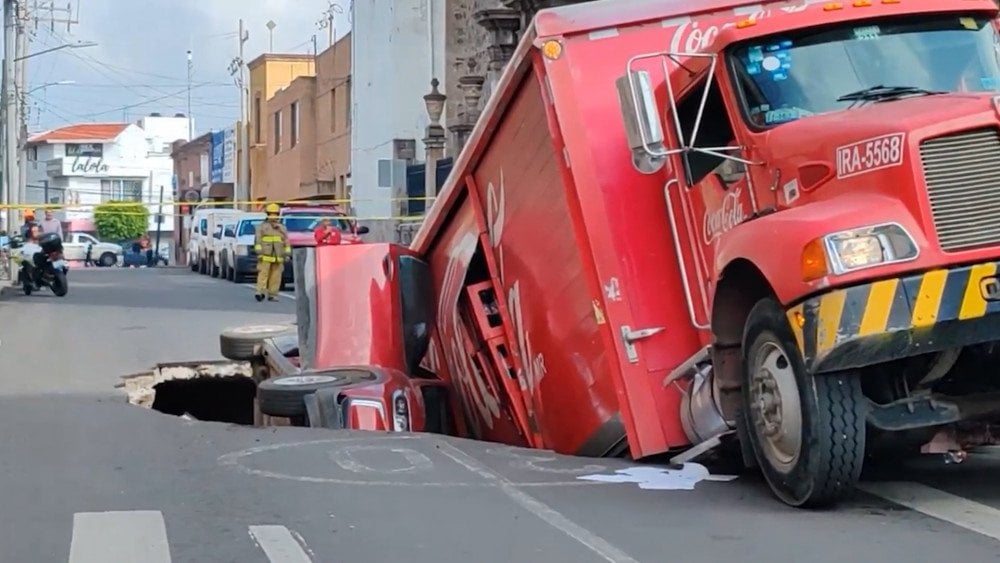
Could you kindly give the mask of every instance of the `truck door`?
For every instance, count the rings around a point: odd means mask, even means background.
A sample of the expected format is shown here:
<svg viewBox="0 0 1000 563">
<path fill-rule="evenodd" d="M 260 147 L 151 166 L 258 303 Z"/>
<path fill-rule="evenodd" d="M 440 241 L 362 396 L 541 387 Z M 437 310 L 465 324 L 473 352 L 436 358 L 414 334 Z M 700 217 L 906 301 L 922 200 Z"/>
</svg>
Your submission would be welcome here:
<svg viewBox="0 0 1000 563">
<path fill-rule="evenodd" d="M 685 138 L 681 141 L 696 150 L 687 150 L 678 157 L 677 181 L 668 185 L 666 195 L 679 231 L 687 230 L 690 252 L 678 258 L 686 261 L 691 291 L 688 297 L 693 303 L 694 324 L 703 326 L 709 324 L 711 301 L 710 284 L 715 245 L 721 235 L 752 216 L 755 206 L 745 162 L 745 153 L 738 145 L 730 113 L 723 98 L 717 77 L 709 75 L 698 81 L 676 99 L 677 119 Z"/>
</svg>

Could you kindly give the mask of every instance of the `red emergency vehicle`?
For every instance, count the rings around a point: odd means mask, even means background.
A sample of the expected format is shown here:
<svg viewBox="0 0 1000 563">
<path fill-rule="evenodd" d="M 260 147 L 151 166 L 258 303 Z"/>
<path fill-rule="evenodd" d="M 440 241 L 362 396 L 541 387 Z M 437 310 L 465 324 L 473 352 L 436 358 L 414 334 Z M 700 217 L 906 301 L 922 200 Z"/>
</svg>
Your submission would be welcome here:
<svg viewBox="0 0 1000 563">
<path fill-rule="evenodd" d="M 308 255 L 311 283 L 300 291 L 299 336 L 270 339 L 257 348 L 271 377 L 258 387 L 262 405 L 282 389 L 300 388 L 295 414 L 302 422 L 322 426 L 442 432 L 584 456 L 646 456 L 674 451 L 681 462 L 708 450 L 733 448 L 761 469 L 776 496 L 791 506 L 811 506 L 834 502 L 857 483 L 864 458 L 885 444 L 959 456 L 968 447 L 989 442 L 1000 400 L 997 376 L 1000 333 L 1000 116 L 997 5 L 989 0 L 873 0 L 768 2 L 731 0 L 605 0 L 540 11 L 529 27 L 433 208 L 410 248 L 387 245 L 321 248 Z"/>
</svg>

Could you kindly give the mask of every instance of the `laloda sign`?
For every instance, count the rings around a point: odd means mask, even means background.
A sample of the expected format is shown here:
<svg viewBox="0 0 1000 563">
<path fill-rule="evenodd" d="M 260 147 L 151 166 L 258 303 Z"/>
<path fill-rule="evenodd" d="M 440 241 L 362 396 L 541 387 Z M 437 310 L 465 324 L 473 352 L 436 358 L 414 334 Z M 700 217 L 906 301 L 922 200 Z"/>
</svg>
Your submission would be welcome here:
<svg viewBox="0 0 1000 563">
<path fill-rule="evenodd" d="M 109 166 L 103 162 L 103 158 L 99 157 L 84 157 L 78 156 L 72 162 L 70 172 L 74 174 L 103 174 L 109 172 Z"/>
</svg>

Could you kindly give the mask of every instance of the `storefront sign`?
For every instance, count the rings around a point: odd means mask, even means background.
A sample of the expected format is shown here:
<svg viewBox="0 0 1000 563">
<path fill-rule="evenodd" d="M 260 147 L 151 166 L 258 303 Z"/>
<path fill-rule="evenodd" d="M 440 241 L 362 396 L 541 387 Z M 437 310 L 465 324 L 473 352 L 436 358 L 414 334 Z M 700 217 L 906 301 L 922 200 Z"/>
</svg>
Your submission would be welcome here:
<svg viewBox="0 0 1000 563">
<path fill-rule="evenodd" d="M 103 158 L 97 157 L 85 157 L 77 156 L 72 162 L 70 170 L 71 174 L 106 174 L 109 169 L 109 165 L 105 164 Z"/>
</svg>

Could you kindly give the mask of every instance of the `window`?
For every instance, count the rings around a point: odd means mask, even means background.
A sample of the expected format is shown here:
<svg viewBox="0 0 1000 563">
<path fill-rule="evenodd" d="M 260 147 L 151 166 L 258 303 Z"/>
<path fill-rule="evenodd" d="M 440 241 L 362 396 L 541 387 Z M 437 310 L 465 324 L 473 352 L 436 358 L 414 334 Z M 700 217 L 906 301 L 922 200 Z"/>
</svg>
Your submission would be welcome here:
<svg viewBox="0 0 1000 563">
<path fill-rule="evenodd" d="M 253 116 L 255 132 L 255 143 L 259 145 L 262 143 L 262 107 L 260 94 L 259 93 L 255 95 L 254 108 L 254 116 Z"/>
<path fill-rule="evenodd" d="M 80 243 L 85 244 L 98 244 L 98 241 L 89 235 L 80 233 L 76 235 Z"/>
<path fill-rule="evenodd" d="M 27 156 L 29 161 L 37 161 L 38 157 L 38 146 L 30 146 L 27 151 Z"/>
<path fill-rule="evenodd" d="M 330 90 L 330 132 L 336 132 L 337 128 L 337 101 L 336 88 Z"/>
<path fill-rule="evenodd" d="M 741 44 L 730 52 L 730 67 L 738 78 L 746 119 L 757 128 L 771 127 L 816 114 L 847 110 L 872 102 L 886 102 L 908 96 L 950 92 L 997 92 L 1000 88 L 1000 63 L 996 54 L 997 31 L 988 17 L 976 13 L 883 18 L 864 22 L 854 22 L 754 39 Z"/>
<path fill-rule="evenodd" d="M 350 78 L 346 82 L 344 89 L 345 99 L 345 124 L 346 128 L 350 128 L 352 123 L 351 118 L 352 114 L 351 89 L 352 88 Z"/>
<path fill-rule="evenodd" d="M 704 93 L 705 83 L 703 79 L 687 91 L 677 103 L 677 111 L 685 143 L 695 147 L 712 148 L 731 146 L 735 143 L 735 137 L 726 107 L 716 80 L 712 81 L 705 104 L 696 138 L 691 144 L 691 136 Z M 688 178 L 688 185 L 693 186 L 724 164 L 732 161 L 718 156 L 695 151 L 686 153 L 684 159 Z M 732 150 L 728 153 L 737 156 Z"/>
<path fill-rule="evenodd" d="M 256 231 L 256 226 L 264 221 L 261 219 L 255 219 L 251 220 L 240 221 L 239 228 L 238 236 L 255 235 Z"/>
<path fill-rule="evenodd" d="M 224 225 L 220 224 L 216 226 L 212 236 L 216 239 L 221 239 L 223 231 L 223 226 Z"/>
<path fill-rule="evenodd" d="M 282 124 L 281 116 L 281 112 L 280 110 L 274 113 L 274 153 L 277 154 L 281 151 L 281 142 L 282 132 L 281 128 Z"/>
<path fill-rule="evenodd" d="M 298 144 L 299 138 L 299 102 L 296 101 L 291 103 L 291 123 L 290 128 L 291 136 L 290 147 L 294 147 Z"/>
<path fill-rule="evenodd" d="M 102 201 L 118 201 L 141 202 L 143 199 L 143 180 L 106 179 L 108 180 L 101 180 L 101 191 Z"/>
<path fill-rule="evenodd" d="M 99 158 L 103 156 L 103 144 L 89 144 L 67 143 L 65 147 L 67 157 L 97 157 Z"/>
<path fill-rule="evenodd" d="M 207 218 L 203 218 L 200 222 L 200 227 L 198 231 L 201 235 L 207 234 L 207 230 L 208 222 Z"/>
</svg>

